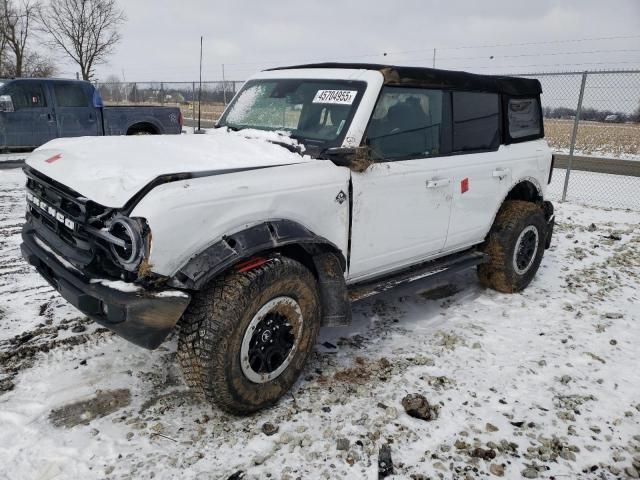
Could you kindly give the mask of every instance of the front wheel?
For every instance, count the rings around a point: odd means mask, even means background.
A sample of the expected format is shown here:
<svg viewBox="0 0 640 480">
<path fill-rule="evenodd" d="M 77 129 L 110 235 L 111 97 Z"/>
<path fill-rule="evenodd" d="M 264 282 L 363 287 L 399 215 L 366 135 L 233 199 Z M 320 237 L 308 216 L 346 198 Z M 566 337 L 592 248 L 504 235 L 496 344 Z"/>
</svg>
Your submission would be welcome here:
<svg viewBox="0 0 640 480">
<path fill-rule="evenodd" d="M 284 257 L 273 257 L 259 267 L 243 273 L 233 271 L 215 280 L 211 286 L 196 294 L 181 321 L 178 355 L 188 385 L 225 411 L 237 414 L 247 414 L 272 405 L 288 391 L 297 379 L 315 342 L 320 323 L 319 301 L 316 281 L 310 271 L 297 261 Z"/>
<path fill-rule="evenodd" d="M 517 200 L 510 200 L 505 202 L 498 213 L 482 250 L 490 256 L 490 261 L 485 264 L 478 266 L 478 277 L 482 285 L 505 293 L 512 293 L 520 291 L 527 287 L 534 277 L 540 265 L 544 251 L 547 234 L 547 226 L 542 209 L 534 203 Z"/>
</svg>

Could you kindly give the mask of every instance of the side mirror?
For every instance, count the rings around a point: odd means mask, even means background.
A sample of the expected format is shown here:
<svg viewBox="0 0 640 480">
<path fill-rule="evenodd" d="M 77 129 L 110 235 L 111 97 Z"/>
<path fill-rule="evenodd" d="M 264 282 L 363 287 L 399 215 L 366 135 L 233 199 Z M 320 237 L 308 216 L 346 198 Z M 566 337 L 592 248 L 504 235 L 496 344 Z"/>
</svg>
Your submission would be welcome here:
<svg viewBox="0 0 640 480">
<path fill-rule="evenodd" d="M 14 112 L 14 105 L 12 99 L 10 95 L 0 95 L 0 112 Z"/>
<path fill-rule="evenodd" d="M 370 155 L 370 151 L 369 147 L 332 147 L 323 152 L 322 156 L 330 160 L 335 164 L 339 166 L 345 166 L 356 172 L 364 172 L 370 165 L 374 163 Z"/>
</svg>

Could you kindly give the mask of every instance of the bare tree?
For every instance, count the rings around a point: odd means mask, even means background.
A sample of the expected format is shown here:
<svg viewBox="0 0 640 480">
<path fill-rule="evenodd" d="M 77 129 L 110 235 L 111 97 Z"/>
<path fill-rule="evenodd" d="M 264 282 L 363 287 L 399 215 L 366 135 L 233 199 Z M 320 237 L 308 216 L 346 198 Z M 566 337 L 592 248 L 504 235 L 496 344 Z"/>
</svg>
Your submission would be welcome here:
<svg viewBox="0 0 640 480">
<path fill-rule="evenodd" d="M 123 10 L 119 9 L 115 0 L 51 0 L 48 6 L 41 11 L 40 19 L 43 29 L 49 36 L 52 45 L 63 51 L 73 59 L 79 66 L 84 80 L 91 80 L 93 76 L 96 65 L 105 62 L 109 55 L 113 53 L 114 48 L 121 38 L 117 29 L 126 19 Z"/>
<path fill-rule="evenodd" d="M 0 46 L 5 54 L 7 49 L 13 54 L 12 65 L 13 75 L 19 77 L 23 76 L 25 72 L 23 70 L 25 59 L 27 55 L 27 42 L 35 21 L 36 21 L 40 5 L 37 1 L 31 0 L 23 0 L 17 5 L 11 0 L 1 0 L 0 7 L 0 32 L 2 39 L 0 42 Z"/>
<path fill-rule="evenodd" d="M 28 52 L 24 58 L 23 67 L 23 74 L 27 77 L 32 77 L 45 78 L 54 76 L 57 70 L 56 66 L 51 61 L 49 57 L 40 54 L 36 52 Z"/>
</svg>

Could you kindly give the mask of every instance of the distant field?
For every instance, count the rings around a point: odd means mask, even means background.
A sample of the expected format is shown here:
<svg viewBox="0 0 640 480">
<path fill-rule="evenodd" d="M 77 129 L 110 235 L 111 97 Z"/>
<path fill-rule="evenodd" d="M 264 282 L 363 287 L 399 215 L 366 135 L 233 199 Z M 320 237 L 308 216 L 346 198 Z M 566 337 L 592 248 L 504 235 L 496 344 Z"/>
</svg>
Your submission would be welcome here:
<svg viewBox="0 0 640 480">
<path fill-rule="evenodd" d="M 583 155 L 598 156 L 627 159 L 640 159 L 640 124 L 620 124 L 589 122 L 581 122 L 579 126 L 575 149 L 578 154 Z M 554 151 L 568 152 L 573 128 L 573 120 L 567 120 L 545 119 L 545 137 Z"/>
</svg>

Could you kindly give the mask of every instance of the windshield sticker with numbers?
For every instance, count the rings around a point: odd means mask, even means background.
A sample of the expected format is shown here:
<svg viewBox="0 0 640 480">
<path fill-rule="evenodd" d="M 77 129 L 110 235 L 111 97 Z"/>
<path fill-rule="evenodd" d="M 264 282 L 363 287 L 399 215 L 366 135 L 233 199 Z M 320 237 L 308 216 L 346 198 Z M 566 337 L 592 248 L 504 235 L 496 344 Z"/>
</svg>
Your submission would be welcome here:
<svg viewBox="0 0 640 480">
<path fill-rule="evenodd" d="M 338 104 L 351 105 L 356 97 L 357 91 L 347 90 L 319 90 L 316 94 L 313 100 L 313 103 L 333 104 Z"/>
</svg>

